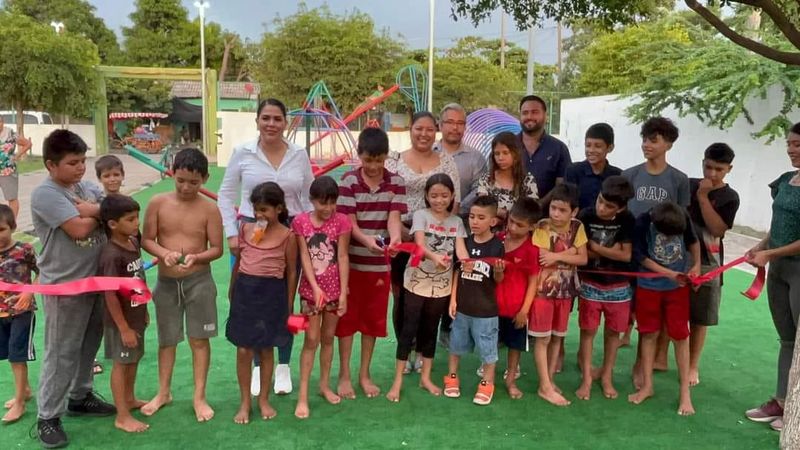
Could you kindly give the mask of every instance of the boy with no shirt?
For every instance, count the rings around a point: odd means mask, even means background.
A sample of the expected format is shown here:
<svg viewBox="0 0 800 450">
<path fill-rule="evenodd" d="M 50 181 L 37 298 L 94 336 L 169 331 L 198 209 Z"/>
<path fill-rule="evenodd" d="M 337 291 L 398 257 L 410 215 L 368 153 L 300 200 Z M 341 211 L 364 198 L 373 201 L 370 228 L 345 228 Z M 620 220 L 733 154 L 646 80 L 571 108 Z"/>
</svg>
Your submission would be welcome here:
<svg viewBox="0 0 800 450">
<path fill-rule="evenodd" d="M 210 360 L 209 338 L 217 336 L 216 286 L 210 272 L 210 262 L 222 256 L 222 220 L 218 209 L 214 203 L 199 196 L 199 189 L 208 178 L 208 160 L 198 149 L 185 148 L 176 155 L 173 166 L 176 191 L 154 196 L 146 210 L 142 246 L 151 254 L 159 257 L 158 282 L 153 294 L 156 310 L 159 344 L 158 358 L 159 376 L 159 392 L 150 402 L 141 408 L 142 413 L 149 416 L 172 401 L 170 386 L 175 361 L 177 344 L 184 339 L 183 323 L 185 319 L 192 355 L 194 379 L 194 407 L 197 420 L 203 422 L 213 418 L 214 412 L 206 400 L 205 390 Z"/>
</svg>

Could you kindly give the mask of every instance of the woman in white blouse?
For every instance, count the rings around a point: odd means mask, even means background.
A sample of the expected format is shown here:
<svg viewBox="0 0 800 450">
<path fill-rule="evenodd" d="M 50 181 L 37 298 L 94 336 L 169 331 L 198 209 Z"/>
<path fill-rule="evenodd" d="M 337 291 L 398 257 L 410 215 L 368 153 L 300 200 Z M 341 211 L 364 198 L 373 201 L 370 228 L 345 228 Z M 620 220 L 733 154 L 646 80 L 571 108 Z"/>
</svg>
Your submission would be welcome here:
<svg viewBox="0 0 800 450">
<path fill-rule="evenodd" d="M 283 189 L 290 219 L 302 212 L 313 209 L 307 194 L 314 177 L 310 160 L 304 148 L 288 141 L 283 137 L 287 124 L 286 106 L 280 101 L 270 98 L 261 101 L 258 107 L 256 123 L 259 134 L 258 138 L 240 145 L 235 148 L 227 167 L 218 194 L 218 206 L 222 215 L 225 234 L 231 254 L 238 256 L 239 248 L 238 233 L 239 223 L 238 216 L 244 220 L 254 220 L 253 207 L 249 200 L 252 189 L 259 184 L 266 182 L 276 182 Z M 279 348 L 279 363 L 275 372 L 275 393 L 290 394 L 292 387 L 289 367 L 292 345 L 292 340 L 286 346 Z M 251 384 L 252 395 L 258 395 L 260 372 L 256 361 Z M 238 214 L 235 205 L 240 202 Z"/>
<path fill-rule="evenodd" d="M 437 125 L 434 117 L 429 111 L 416 112 L 412 118 L 410 132 L 411 148 L 401 153 L 391 151 L 385 163 L 386 169 L 399 175 L 404 179 L 406 187 L 406 198 L 408 209 L 408 213 L 402 217 L 403 223 L 403 241 L 410 241 L 409 231 L 413 213 L 417 210 L 426 208 L 425 201 L 425 184 L 430 176 L 439 173 L 448 174 L 454 183 L 455 190 L 454 195 L 456 199 L 461 198 L 459 173 L 453 158 L 444 152 L 433 152 L 433 146 L 436 140 Z M 403 276 L 408 260 L 408 255 L 401 253 L 392 259 L 392 286 L 393 298 L 397 299 L 393 306 L 393 318 L 395 331 L 399 333 L 401 316 L 398 312 L 403 301 L 400 294 L 402 292 Z M 419 358 L 415 364 L 415 369 L 422 368 Z M 459 206 L 457 201 L 452 211 L 458 211 Z"/>
</svg>

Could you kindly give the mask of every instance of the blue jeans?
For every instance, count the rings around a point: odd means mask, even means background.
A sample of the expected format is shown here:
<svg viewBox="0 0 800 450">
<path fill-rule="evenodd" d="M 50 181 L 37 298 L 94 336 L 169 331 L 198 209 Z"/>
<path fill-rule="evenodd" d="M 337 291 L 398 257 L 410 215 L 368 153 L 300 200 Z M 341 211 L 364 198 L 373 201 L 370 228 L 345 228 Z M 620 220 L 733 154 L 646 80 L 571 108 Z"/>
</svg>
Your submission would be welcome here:
<svg viewBox="0 0 800 450">
<path fill-rule="evenodd" d="M 493 364 L 497 362 L 498 358 L 498 317 L 479 318 L 466 315 L 461 313 L 457 313 L 452 325 L 450 336 L 450 353 L 460 356 L 471 352 L 476 348 L 483 364 Z"/>
</svg>

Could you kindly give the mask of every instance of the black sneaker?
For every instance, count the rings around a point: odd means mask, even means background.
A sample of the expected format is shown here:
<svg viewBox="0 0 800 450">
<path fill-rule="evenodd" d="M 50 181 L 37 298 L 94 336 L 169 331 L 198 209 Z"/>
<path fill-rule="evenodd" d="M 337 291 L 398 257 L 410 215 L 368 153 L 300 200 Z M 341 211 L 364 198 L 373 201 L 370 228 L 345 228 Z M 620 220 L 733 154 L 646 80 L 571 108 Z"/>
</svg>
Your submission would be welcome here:
<svg viewBox="0 0 800 450">
<path fill-rule="evenodd" d="M 93 392 L 89 392 L 83 400 L 76 400 L 70 399 L 68 403 L 67 414 L 71 416 L 90 416 L 101 417 L 113 415 L 116 413 L 116 409 L 114 405 L 106 402 L 103 399 Z"/>
<path fill-rule="evenodd" d="M 66 434 L 62 426 L 60 418 L 55 418 L 51 419 L 39 419 L 37 423 L 37 432 L 39 441 L 44 448 L 61 448 L 67 446 L 69 442 Z"/>
</svg>

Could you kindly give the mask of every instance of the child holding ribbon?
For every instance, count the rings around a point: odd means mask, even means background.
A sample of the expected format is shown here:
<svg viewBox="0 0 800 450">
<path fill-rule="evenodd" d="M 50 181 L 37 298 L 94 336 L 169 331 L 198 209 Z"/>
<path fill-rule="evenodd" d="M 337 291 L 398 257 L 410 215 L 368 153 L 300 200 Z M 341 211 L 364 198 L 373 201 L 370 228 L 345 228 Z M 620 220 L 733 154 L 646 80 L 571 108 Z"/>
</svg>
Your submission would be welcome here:
<svg viewBox="0 0 800 450">
<path fill-rule="evenodd" d="M 226 328 L 226 338 L 237 347 L 237 376 L 240 388 L 241 402 L 239 410 L 234 418 L 234 423 L 249 424 L 251 401 L 251 369 L 254 353 L 258 353 L 263 364 L 260 373 L 259 407 L 263 419 L 271 419 L 277 414 L 269 403 L 269 385 L 272 379 L 273 359 L 273 347 L 280 347 L 289 341 L 290 335 L 286 327 L 287 318 L 291 312 L 297 284 L 296 262 L 297 248 L 295 235 L 284 224 L 288 213 L 282 189 L 274 181 L 257 185 L 251 192 L 250 198 L 256 222 L 242 222 L 239 228 L 240 251 L 232 273 L 230 297 L 231 302 L 229 319 Z"/>
<path fill-rule="evenodd" d="M 301 419 L 308 418 L 310 414 L 308 399 L 309 381 L 317 348 L 322 345 L 320 353 L 320 394 L 331 404 L 339 404 L 342 398 L 330 389 L 329 380 L 333 354 L 333 343 L 338 320 L 347 310 L 347 290 L 349 270 L 348 250 L 352 225 L 346 215 L 335 212 L 339 189 L 335 180 L 327 175 L 314 180 L 309 191 L 309 197 L 314 208 L 312 212 L 303 212 L 292 221 L 292 229 L 298 237 L 299 251 L 304 275 L 299 286 L 302 313 L 309 317 L 309 326 L 306 332 L 301 358 L 301 381 L 295 416 Z"/>
<path fill-rule="evenodd" d="M 27 362 L 35 358 L 34 346 L 31 338 L 35 320 L 34 316 L 36 307 L 33 294 L 29 293 L 18 294 L 4 293 L 0 299 L 0 359 L 5 359 L 9 361 L 14 376 L 15 396 L 4 404 L 8 411 L 2 418 L 3 423 L 13 423 L 20 419 L 25 411 L 26 403 L 31 397 L 31 390 L 28 380 L 28 369 Z M 32 245 L 14 240 L 13 235 L 16 229 L 15 214 L 8 205 L 0 205 L 0 280 L 7 283 L 28 284 L 32 283 L 32 272 L 38 272 L 35 253 Z"/>
<path fill-rule="evenodd" d="M 350 268 L 347 311 L 338 321 L 336 332 L 339 343 L 340 367 L 338 387 L 338 395 L 344 398 L 356 398 L 351 380 L 350 363 L 354 334 L 361 333 L 361 359 L 358 380 L 365 395 L 372 399 L 380 394 L 380 389 L 372 380 L 369 370 L 376 339 L 387 336 L 387 316 L 390 288 L 389 261 L 385 252 L 401 241 L 401 215 L 407 212 L 405 183 L 403 178 L 384 168 L 384 163 L 388 155 L 389 145 L 387 134 L 379 128 L 367 128 L 359 134 L 357 152 L 362 166 L 345 174 L 340 184 L 336 210 L 348 216 L 352 225 L 351 242 L 349 253 Z"/>
<path fill-rule="evenodd" d="M 403 284 L 405 300 L 402 306 L 402 323 L 397 344 L 395 379 L 386 399 L 398 403 L 403 382 L 403 372 L 416 337 L 416 349 L 423 357 L 420 386 L 433 395 L 440 395 L 442 391 L 430 379 L 439 322 L 449 303 L 453 280 L 453 259 L 456 254 L 461 259 L 467 259 L 467 252 L 464 242 L 466 235 L 462 219 L 452 213 L 456 196 L 453 180 L 447 174 L 437 173 L 428 178 L 425 187 L 425 203 L 427 208 L 414 211 L 411 231 L 416 245 L 424 250 L 425 260 L 415 267 L 413 258 L 405 270 Z"/>
<path fill-rule="evenodd" d="M 119 291 L 105 291 L 104 341 L 106 358 L 113 360 L 111 376 L 111 388 L 116 410 L 115 427 L 127 432 L 142 432 L 148 429 L 149 425 L 134 418 L 129 411 L 140 408 L 146 403 L 136 399 L 134 389 L 138 364 L 144 353 L 144 334 L 149 321 L 147 307 Z M 145 279 L 139 236 L 139 204 L 131 198 L 120 194 L 111 194 L 102 201 L 100 211 L 100 218 L 109 238 L 100 255 L 98 266 L 98 275 L 110 277 L 127 277 Z"/>
</svg>

